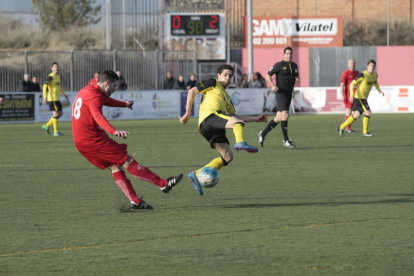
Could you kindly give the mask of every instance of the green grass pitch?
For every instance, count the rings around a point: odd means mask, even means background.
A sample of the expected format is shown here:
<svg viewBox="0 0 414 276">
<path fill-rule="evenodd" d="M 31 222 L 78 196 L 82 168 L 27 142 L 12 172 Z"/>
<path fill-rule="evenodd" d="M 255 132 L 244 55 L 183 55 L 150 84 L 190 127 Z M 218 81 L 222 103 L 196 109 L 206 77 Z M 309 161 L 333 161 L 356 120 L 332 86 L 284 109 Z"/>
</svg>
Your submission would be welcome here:
<svg viewBox="0 0 414 276">
<path fill-rule="evenodd" d="M 126 212 L 129 202 L 115 183 L 109 170 L 103 171 L 89 164 L 74 148 L 70 123 L 59 123 L 60 129 L 67 136 L 55 137 L 46 135 L 39 124 L 0 124 L 0 275 L 365 275 L 414 275 L 414 141 L 413 114 L 373 114 L 369 130 L 375 137 L 361 137 L 362 120 L 355 122 L 353 128 L 359 132 L 339 137 L 335 129 L 344 119 L 344 115 L 293 115 L 289 121 L 289 135 L 298 148 L 288 149 L 282 146 L 282 134 L 279 126 L 266 137 L 265 147 L 256 154 L 235 151 L 233 163 L 220 170 L 220 181 L 216 187 L 204 190 L 204 196 L 199 196 L 186 177 L 189 172 L 202 166 L 218 155 L 196 130 L 197 119 L 193 119 L 185 126 L 176 120 L 112 121 L 115 128 L 132 133 L 126 141 L 130 154 L 136 153 L 136 160 L 163 177 L 185 173 L 185 179 L 167 195 L 155 186 L 138 180 L 127 174 L 140 196 L 156 209 L 149 211 Z M 257 146 L 256 133 L 264 128 L 264 123 L 246 123 L 245 135 L 248 142 Z M 230 129 L 228 135 L 231 145 L 235 142 Z"/>
</svg>

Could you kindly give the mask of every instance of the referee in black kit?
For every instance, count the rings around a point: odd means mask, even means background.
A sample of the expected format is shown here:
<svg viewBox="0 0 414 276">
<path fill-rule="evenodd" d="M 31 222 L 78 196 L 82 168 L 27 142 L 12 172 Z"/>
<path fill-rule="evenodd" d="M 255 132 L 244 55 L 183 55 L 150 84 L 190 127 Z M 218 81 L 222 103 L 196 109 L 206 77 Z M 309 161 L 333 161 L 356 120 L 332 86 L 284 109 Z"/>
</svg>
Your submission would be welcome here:
<svg viewBox="0 0 414 276">
<path fill-rule="evenodd" d="M 272 66 L 266 76 L 266 80 L 271 86 L 273 92 L 276 92 L 277 111 L 274 120 L 270 121 L 266 128 L 258 133 L 259 145 L 263 148 L 263 143 L 268 132 L 277 126 L 280 122 L 283 134 L 283 146 L 290 148 L 296 147 L 288 137 L 288 126 L 289 110 L 292 98 L 295 82 L 299 82 L 298 65 L 292 61 L 293 51 L 291 47 L 286 47 L 284 50 L 284 60 L 278 62 Z M 272 80 L 272 75 L 276 74 L 276 86 Z"/>
</svg>

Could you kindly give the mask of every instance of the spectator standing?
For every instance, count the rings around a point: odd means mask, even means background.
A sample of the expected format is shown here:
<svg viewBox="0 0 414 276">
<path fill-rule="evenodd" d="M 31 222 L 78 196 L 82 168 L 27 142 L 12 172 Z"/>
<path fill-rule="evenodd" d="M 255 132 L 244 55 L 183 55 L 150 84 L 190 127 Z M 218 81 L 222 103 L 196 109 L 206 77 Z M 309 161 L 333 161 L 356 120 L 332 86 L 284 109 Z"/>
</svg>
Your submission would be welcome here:
<svg viewBox="0 0 414 276">
<path fill-rule="evenodd" d="M 173 89 L 175 81 L 175 80 L 172 75 L 172 73 L 173 72 L 169 71 L 167 72 L 167 76 L 164 82 L 163 89 Z"/>
<path fill-rule="evenodd" d="M 186 88 L 189 89 L 190 89 L 196 86 L 197 84 L 196 77 L 195 79 L 195 74 L 191 74 L 190 78 L 186 83 Z"/>
<path fill-rule="evenodd" d="M 127 90 L 128 86 L 121 72 L 121 71 L 117 70 L 119 71 L 116 71 L 116 73 L 118 76 L 118 80 L 116 90 L 120 90 L 119 91 L 123 90 Z"/>
<path fill-rule="evenodd" d="M 38 82 L 38 81 L 37 77 L 33 76 L 32 81 L 32 90 L 30 91 L 37 92 L 42 92 L 40 85 Z"/>
<path fill-rule="evenodd" d="M 248 78 L 247 74 L 243 74 L 241 78 L 237 83 L 237 88 L 248 88 L 249 85 Z"/>
<path fill-rule="evenodd" d="M 173 89 L 183 89 L 185 90 L 186 89 L 185 80 L 184 82 L 184 78 L 181 74 L 178 78 L 179 79 L 175 81 Z"/>
<path fill-rule="evenodd" d="M 31 83 L 29 74 L 24 74 L 24 78 L 21 82 L 20 87 L 20 91 L 25 92 L 31 92 L 32 90 L 32 81 Z"/>
</svg>

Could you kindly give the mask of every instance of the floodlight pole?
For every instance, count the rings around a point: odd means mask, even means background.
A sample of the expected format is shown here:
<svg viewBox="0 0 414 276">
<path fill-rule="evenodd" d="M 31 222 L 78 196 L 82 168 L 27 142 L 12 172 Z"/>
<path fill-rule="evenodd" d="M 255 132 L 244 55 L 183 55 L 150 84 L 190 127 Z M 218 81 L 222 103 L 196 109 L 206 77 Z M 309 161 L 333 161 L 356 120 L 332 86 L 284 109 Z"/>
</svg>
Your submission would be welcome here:
<svg viewBox="0 0 414 276">
<path fill-rule="evenodd" d="M 249 8 L 247 9 L 248 15 L 248 20 L 247 24 L 248 30 L 248 72 L 250 78 L 251 74 L 252 76 L 254 71 L 253 64 L 253 44 L 252 25 L 252 0 L 247 0 L 248 4 L 247 7 Z"/>
</svg>

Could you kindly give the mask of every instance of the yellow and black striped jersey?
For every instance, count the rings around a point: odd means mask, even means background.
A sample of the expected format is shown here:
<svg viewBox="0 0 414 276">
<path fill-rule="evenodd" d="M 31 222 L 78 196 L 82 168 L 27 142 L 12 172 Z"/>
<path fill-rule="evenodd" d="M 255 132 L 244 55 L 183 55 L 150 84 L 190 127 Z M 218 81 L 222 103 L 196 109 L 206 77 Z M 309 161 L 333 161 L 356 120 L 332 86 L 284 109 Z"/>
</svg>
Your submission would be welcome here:
<svg viewBox="0 0 414 276">
<path fill-rule="evenodd" d="M 373 85 L 375 85 L 376 89 L 381 92 L 377 79 L 378 81 L 378 75 L 375 71 L 371 74 L 367 71 L 363 71 L 351 82 L 349 86 L 350 96 L 359 99 L 367 99 L 369 95 Z M 357 85 L 357 89 L 354 93 L 354 89 L 353 89 L 355 85 Z"/>
<path fill-rule="evenodd" d="M 197 84 L 196 86 L 199 92 L 197 93 L 203 93 L 203 97 L 202 101 L 200 105 L 199 116 L 199 122 L 198 127 L 200 132 L 200 126 L 204 119 L 208 117 L 211 114 L 217 111 L 221 111 L 226 113 L 233 114 L 235 113 L 235 108 L 228 93 L 225 89 L 217 79 L 208 79 L 210 80 L 203 81 Z"/>
<path fill-rule="evenodd" d="M 66 95 L 60 85 L 60 77 L 58 74 L 50 73 L 43 87 L 43 97 L 46 98 L 47 91 L 49 91 L 48 95 L 47 96 L 47 101 L 58 101 L 60 100 L 59 93 L 61 93 L 64 95 Z"/>
</svg>

